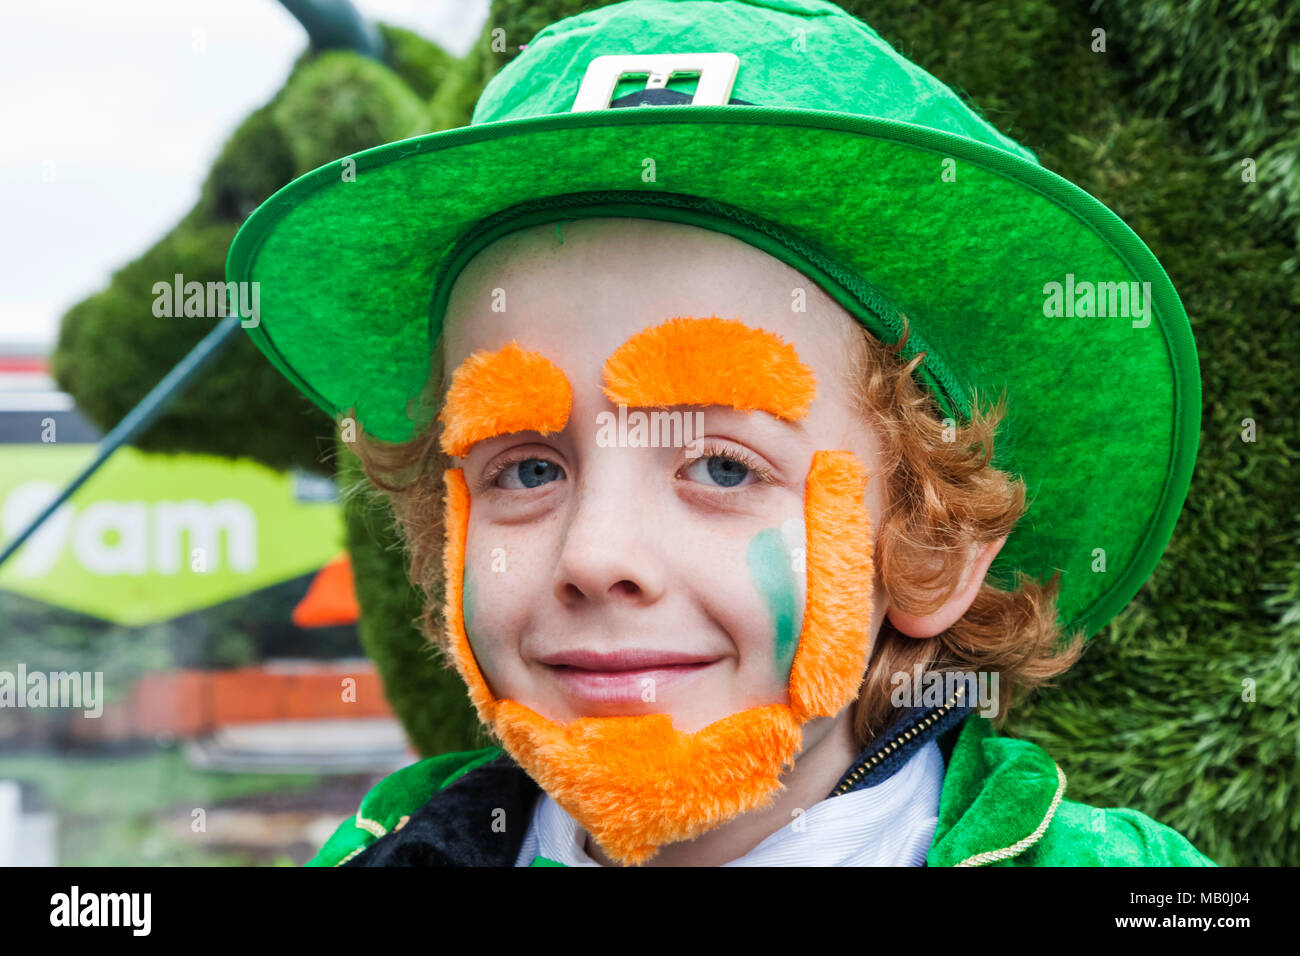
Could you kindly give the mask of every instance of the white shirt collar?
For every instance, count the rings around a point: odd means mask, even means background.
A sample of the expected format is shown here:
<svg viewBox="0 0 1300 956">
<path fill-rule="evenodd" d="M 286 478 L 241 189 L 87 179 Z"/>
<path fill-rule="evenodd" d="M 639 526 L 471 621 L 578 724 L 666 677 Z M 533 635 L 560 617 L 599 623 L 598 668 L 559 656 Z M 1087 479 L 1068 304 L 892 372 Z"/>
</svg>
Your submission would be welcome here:
<svg viewBox="0 0 1300 956">
<path fill-rule="evenodd" d="M 942 753 L 933 739 L 915 753 L 901 769 L 880 784 L 823 800 L 726 866 L 923 866 L 937 824 L 939 802 L 945 771 Z M 568 866 L 600 866 L 585 851 L 586 832 L 544 792 L 535 806 L 516 866 L 528 866 L 539 855 Z"/>
</svg>

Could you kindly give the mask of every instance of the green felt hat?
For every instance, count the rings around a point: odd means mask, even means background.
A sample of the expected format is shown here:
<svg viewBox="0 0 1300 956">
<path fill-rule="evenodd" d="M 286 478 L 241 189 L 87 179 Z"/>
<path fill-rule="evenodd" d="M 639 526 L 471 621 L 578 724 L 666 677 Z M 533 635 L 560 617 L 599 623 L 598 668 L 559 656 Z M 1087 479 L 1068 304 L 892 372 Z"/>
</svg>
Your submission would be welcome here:
<svg viewBox="0 0 1300 956">
<path fill-rule="evenodd" d="M 899 54 L 866 24 L 823 0 L 629 0 L 558 21 L 537 34 L 483 91 L 469 126 L 370 148 L 307 173 L 272 195 L 245 222 L 229 250 L 227 280 L 261 284 L 254 341 L 285 375 L 331 415 L 352 410 L 367 432 L 391 441 L 408 439 L 431 421 L 430 357 L 453 281 L 474 253 L 504 234 L 542 222 L 616 216 L 678 221 L 737 236 L 809 276 L 885 343 L 898 341 L 901 311 L 913 330 L 904 356 L 927 353 L 918 374 L 946 415 L 967 417 L 974 388 L 982 401 L 1006 390 L 1009 413 L 999 432 L 994 464 L 1025 479 L 1030 508 L 992 566 L 991 579 L 1007 586 L 1017 568 L 1042 581 L 1061 571 L 1060 621 L 1091 636 L 1124 607 L 1151 573 L 1170 538 L 1190 482 L 1199 436 L 1200 383 L 1194 340 L 1176 290 L 1150 250 L 1115 214 L 980 118 L 949 88 Z"/>
</svg>

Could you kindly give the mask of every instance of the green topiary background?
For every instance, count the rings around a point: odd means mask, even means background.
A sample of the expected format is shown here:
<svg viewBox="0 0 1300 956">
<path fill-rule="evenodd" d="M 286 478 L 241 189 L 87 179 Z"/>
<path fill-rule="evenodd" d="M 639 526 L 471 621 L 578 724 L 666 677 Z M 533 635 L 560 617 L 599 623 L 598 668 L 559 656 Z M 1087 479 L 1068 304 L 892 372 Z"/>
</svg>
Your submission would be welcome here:
<svg viewBox="0 0 1300 956">
<path fill-rule="evenodd" d="M 383 142 L 431 131 L 425 91 L 436 90 L 453 59 L 436 46 L 408 32 L 384 26 L 392 68 L 346 51 L 307 52 L 298 58 L 282 91 L 240 125 L 220 152 L 193 209 L 153 247 L 115 273 L 108 288 L 76 304 L 65 314 L 51 364 L 55 378 L 92 420 L 105 429 L 117 423 L 209 330 L 213 320 L 196 318 L 154 318 L 152 285 L 181 273 L 186 281 L 223 281 L 226 254 L 241 222 L 280 186 L 330 160 Z M 298 467 L 329 473 L 323 455 L 332 448 L 331 421 L 266 362 L 247 336 L 240 335 L 137 443 L 146 450 L 204 452 L 257 459 L 278 468 Z"/>
<path fill-rule="evenodd" d="M 1149 244 L 1174 280 L 1193 323 L 1204 377 L 1203 435 L 1188 503 L 1162 564 L 1127 610 L 1094 638 L 1082 661 L 1053 688 L 1013 713 L 1004 731 L 1044 745 L 1068 775 L 1067 797 L 1100 806 L 1132 806 L 1173 827 L 1222 865 L 1300 864 L 1300 703 L 1294 690 L 1300 670 L 1300 513 L 1293 476 L 1297 429 L 1291 408 L 1300 342 L 1300 269 L 1300 10 L 1289 0 L 1184 3 L 1167 0 L 990 3 L 959 0 L 844 2 L 914 61 L 965 94 L 991 122 L 1038 153 L 1044 164 L 1110 205 Z M 194 210 L 151 250 L 119 271 L 109 288 L 68 311 L 54 362 L 57 379 L 94 419 L 111 426 L 205 333 L 204 320 L 152 319 L 150 286 L 176 272 L 204 281 L 221 279 L 226 250 L 240 221 L 274 189 L 310 168 L 382 141 L 466 124 L 484 82 L 549 22 L 602 3 L 496 1 L 477 47 L 460 61 L 408 32 L 385 27 L 386 66 L 346 53 L 303 54 L 281 93 L 240 126 L 222 152 Z M 351 454 L 334 455 L 331 425 L 242 338 L 140 443 L 145 447 L 253 457 L 278 467 L 338 468 L 348 495 L 348 535 L 363 613 L 361 640 L 382 673 L 390 701 L 422 754 L 482 744 L 458 678 L 443 669 L 415 627 L 421 602 L 405 583 L 401 549 L 385 506 L 367 488 Z M 1243 440 L 1244 420 L 1254 420 L 1255 442 Z"/>
</svg>

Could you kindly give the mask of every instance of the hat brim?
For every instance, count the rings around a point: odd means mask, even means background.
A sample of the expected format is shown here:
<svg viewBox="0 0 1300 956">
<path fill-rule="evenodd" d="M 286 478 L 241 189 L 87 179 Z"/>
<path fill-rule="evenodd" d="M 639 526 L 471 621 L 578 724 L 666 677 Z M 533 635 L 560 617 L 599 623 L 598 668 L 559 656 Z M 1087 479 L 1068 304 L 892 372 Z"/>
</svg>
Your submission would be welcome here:
<svg viewBox="0 0 1300 956">
<path fill-rule="evenodd" d="M 242 226 L 227 257 L 227 281 L 259 283 L 258 325 L 248 330 L 258 346 L 301 390 L 332 415 L 351 409 L 370 434 L 392 441 L 409 439 L 431 411 L 417 409 L 451 284 L 468 258 L 499 235 L 538 222 L 602 214 L 671 219 L 731 233 L 808 273 L 883 341 L 897 340 L 895 307 L 906 314 L 912 333 L 907 354 L 928 353 L 922 376 L 946 413 L 966 414 L 972 388 L 983 402 L 1006 392 L 1008 413 L 999 431 L 994 464 L 1025 479 L 1030 508 L 990 569 L 993 580 L 1009 585 L 1013 568 L 1044 581 L 1059 570 L 1061 624 L 1091 636 L 1128 603 L 1152 571 L 1169 541 L 1190 483 L 1199 438 L 1200 380 L 1193 337 L 1177 292 L 1151 251 L 1115 214 L 1078 187 L 1022 157 L 968 139 L 909 124 L 817 110 L 726 106 L 655 106 L 565 114 L 481 124 L 386 144 L 328 164 L 293 181 L 267 200 Z M 1047 283 L 1149 283 L 1148 321 L 1124 315 L 1054 317 L 1046 314 Z"/>
</svg>

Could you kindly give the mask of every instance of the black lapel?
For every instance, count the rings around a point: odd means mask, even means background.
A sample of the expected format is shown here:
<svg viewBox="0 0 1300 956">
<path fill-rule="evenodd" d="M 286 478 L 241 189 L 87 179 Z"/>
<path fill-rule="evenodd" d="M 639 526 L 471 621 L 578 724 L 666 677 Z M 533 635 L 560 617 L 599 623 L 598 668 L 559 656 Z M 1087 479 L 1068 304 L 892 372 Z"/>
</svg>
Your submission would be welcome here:
<svg viewBox="0 0 1300 956">
<path fill-rule="evenodd" d="M 513 867 L 523 843 L 539 788 L 507 754 L 475 769 L 433 794 L 401 830 L 391 831 L 343 866 Z"/>
<path fill-rule="evenodd" d="M 844 792 L 851 792 L 881 784 L 899 772 L 918 750 L 932 739 L 938 739 L 947 764 L 954 738 L 948 736 L 956 731 L 976 707 L 962 705 L 950 710 L 923 730 L 915 733 L 880 761 L 869 771 L 859 774 L 857 781 Z M 940 709 L 938 706 L 928 707 L 918 706 L 908 708 L 867 746 L 832 789 L 831 794 L 848 781 L 853 772 L 891 742 L 897 736 Z"/>
</svg>

